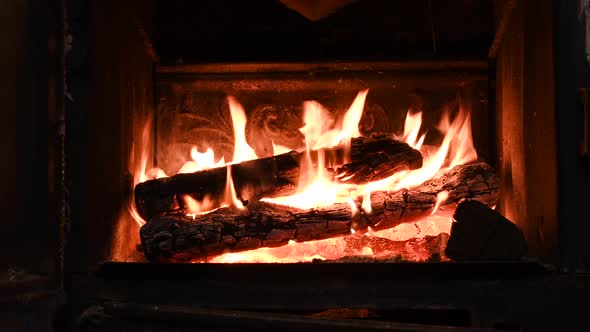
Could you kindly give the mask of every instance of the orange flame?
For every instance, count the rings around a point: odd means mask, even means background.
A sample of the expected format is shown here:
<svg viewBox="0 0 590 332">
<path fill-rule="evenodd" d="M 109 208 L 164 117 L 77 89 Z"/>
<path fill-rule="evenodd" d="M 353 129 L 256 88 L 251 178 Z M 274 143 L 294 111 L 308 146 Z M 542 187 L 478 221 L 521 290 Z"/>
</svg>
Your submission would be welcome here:
<svg viewBox="0 0 590 332">
<path fill-rule="evenodd" d="M 434 152 L 424 156 L 423 165 L 420 169 L 396 173 L 390 177 L 382 180 L 373 182 L 363 186 L 361 190 L 363 193 L 381 190 L 388 190 L 395 191 L 412 188 L 422 184 L 426 181 L 436 177 L 442 171 L 446 171 L 457 165 L 473 161 L 477 159 L 477 155 L 472 141 L 469 115 L 460 110 L 454 121 L 451 122 L 447 113 L 445 113 L 438 127 L 440 131 L 444 134 L 443 143 Z M 406 121 L 406 127 L 403 132 L 409 133 L 406 137 L 406 143 L 411 144 L 415 142 L 415 138 L 421 125 L 421 116 L 414 116 L 413 120 Z M 415 144 L 415 146 L 421 146 L 424 138 L 420 138 Z M 452 162 L 445 164 L 447 160 Z"/>
<path fill-rule="evenodd" d="M 423 144 L 426 134 L 423 134 L 418 140 L 418 136 L 420 129 L 422 121 L 422 112 L 415 113 L 417 114 L 412 114 L 408 111 L 406 118 L 404 128 L 404 133 L 402 139 L 409 145 L 415 149 L 419 150 Z"/>
<path fill-rule="evenodd" d="M 225 204 L 231 205 L 239 209 L 244 209 L 244 205 L 242 203 L 237 197 L 234 185 L 233 186 L 233 181 L 231 171 L 231 165 L 227 165 L 226 169 L 227 169 L 225 193 Z"/>
<path fill-rule="evenodd" d="M 304 102 L 304 120 L 305 126 L 300 129 L 305 137 L 306 147 L 313 150 L 332 147 L 342 143 L 344 144 L 352 138 L 360 136 L 358 125 L 361 119 L 368 90 L 362 90 L 357 95 L 344 116 L 339 127 L 333 128 L 334 122 L 330 112 L 325 109 L 322 105 L 314 101 L 310 101 Z"/>
<path fill-rule="evenodd" d="M 199 215 L 209 212 L 214 208 L 214 204 L 212 200 L 206 195 L 200 202 L 188 195 L 183 195 L 183 200 L 185 204 L 185 207 L 187 211 L 187 216 L 190 216 L 194 218 Z"/>
<path fill-rule="evenodd" d="M 139 143 L 133 142 L 129 162 L 129 169 L 133 171 L 133 189 L 138 184 L 147 180 L 146 170 L 150 148 L 151 119 L 147 119 L 141 131 L 141 139 Z M 128 211 L 132 218 L 136 221 L 139 226 L 143 226 L 146 222 L 139 214 L 136 208 L 134 201 L 132 200 L 128 207 Z M 136 158 L 135 154 L 135 150 L 139 145 L 140 153 L 139 158 Z"/>
<path fill-rule="evenodd" d="M 321 148 L 331 147 L 343 143 L 349 146 L 351 138 L 361 136 L 358 128 L 368 90 L 362 90 L 356 97 L 344 116 L 342 121 L 341 128 L 329 128 L 334 124 L 329 112 L 320 104 L 314 101 L 304 102 L 304 120 L 305 126 L 300 129 L 305 138 L 306 148 L 306 153 L 301 166 L 301 175 L 297 193 L 293 195 L 273 198 L 264 198 L 261 200 L 277 204 L 290 206 L 302 209 L 307 209 L 331 205 L 335 203 L 347 203 L 356 210 L 356 206 L 353 201 L 354 197 L 350 192 L 350 186 L 332 181 L 325 171 L 325 166 L 324 152 Z M 317 149 L 318 160 L 317 165 L 313 168 L 310 153 L 311 149 Z"/>
<path fill-rule="evenodd" d="M 248 144 L 245 137 L 246 115 L 242 105 L 229 95 L 228 102 L 232 119 L 234 134 L 234 153 L 232 163 L 238 163 L 244 161 L 255 159 L 257 158 L 257 156 L 252 148 Z"/>
</svg>

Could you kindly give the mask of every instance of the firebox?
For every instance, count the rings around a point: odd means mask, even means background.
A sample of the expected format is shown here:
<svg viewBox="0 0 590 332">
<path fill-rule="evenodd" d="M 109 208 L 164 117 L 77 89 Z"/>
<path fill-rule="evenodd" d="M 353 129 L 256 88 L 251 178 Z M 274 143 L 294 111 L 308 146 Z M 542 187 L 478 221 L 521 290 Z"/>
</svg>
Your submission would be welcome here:
<svg viewBox="0 0 590 332">
<path fill-rule="evenodd" d="M 354 63 L 339 64 L 163 65 L 156 70 L 158 102 L 153 119 L 141 124 L 141 141 L 133 142 L 143 153 L 134 162 L 134 200 L 129 208 L 134 219 L 140 225 L 141 251 L 149 261 L 196 262 L 296 262 L 343 259 L 347 256 L 390 259 L 395 258 L 424 261 L 440 255 L 450 229 L 452 209 L 460 199 L 474 199 L 493 207 L 497 204 L 498 178 L 489 165 L 478 160 L 470 125 L 473 112 L 476 119 L 486 118 L 486 63 L 411 63 Z M 128 233 L 119 239 L 128 244 Z M 145 152 L 150 140 L 155 147 Z M 157 166 L 145 167 L 149 159 Z M 430 124 L 432 133 L 424 129 Z"/>
<path fill-rule="evenodd" d="M 279 25 L 284 29 L 267 35 L 272 41 L 293 38 L 288 44 L 309 41 L 321 50 L 273 52 L 271 45 L 254 33 L 271 23 L 250 23 L 232 18 L 233 25 L 252 32 L 249 42 L 236 40 L 228 23 L 190 23 L 178 14 L 184 4 L 158 5 L 151 35 L 146 24 L 130 9 L 138 40 L 152 63 L 157 60 L 148 82 L 154 101 L 142 100 L 141 112 L 130 106 L 127 125 L 131 135 L 117 143 L 127 154 L 130 193 L 121 202 L 110 235 L 110 256 L 114 261 L 169 262 L 290 262 L 366 260 L 413 261 L 444 260 L 455 208 L 461 201 L 477 201 L 489 207 L 489 215 L 505 215 L 524 231 L 532 257 L 549 257 L 556 252 L 555 182 L 548 176 L 543 193 L 528 192 L 530 185 L 525 179 L 534 170 L 516 167 L 525 154 L 517 138 L 506 144 L 501 140 L 526 131 L 503 109 L 513 107 L 511 97 L 490 84 L 489 62 L 467 57 L 482 40 L 492 41 L 493 6 L 469 4 L 476 15 L 460 18 L 466 22 L 481 14 L 482 22 L 473 22 L 474 30 L 468 33 L 437 31 L 435 8 L 427 4 L 425 20 L 431 28 L 427 38 L 418 30 L 411 41 L 418 44 L 423 37 L 428 43 L 412 46 L 402 36 L 397 47 L 383 46 L 388 40 L 375 38 L 403 27 L 377 15 L 375 23 L 364 23 L 358 30 L 348 27 L 355 8 L 363 9 L 360 20 L 368 22 L 374 13 L 359 3 L 315 9 L 327 16 L 310 19 L 309 6 L 281 2 L 259 10 L 234 3 L 230 6 L 247 10 L 254 21 L 268 20 L 272 13 L 283 13 L 291 23 Z M 497 235 L 482 230 L 479 240 L 451 240 L 450 253 L 469 242 L 481 243 Z M 476 258 L 489 248 L 471 247 L 459 256 Z M 206 12 L 223 17 L 235 17 L 226 10 L 212 5 Z M 555 151 L 549 131 L 538 137 L 547 141 L 542 151 Z M 537 195 L 543 204 L 529 215 L 526 206 Z M 523 240 L 511 254 L 516 260 L 527 253 Z M 213 48 L 210 52 L 192 47 L 192 38 Z M 226 43 L 228 52 L 238 47 L 243 58 L 220 53 Z M 383 4 L 373 5 L 391 10 L 418 10 L 419 5 L 409 9 Z M 556 168 L 550 158 L 544 158 L 544 172 Z M 380 57 L 361 51 L 362 47 L 384 53 Z M 414 54 L 393 57 L 398 48 Z M 466 219 L 482 219 L 469 209 Z M 465 51 L 459 53 L 453 43 L 464 44 Z M 425 44 L 437 60 L 427 59 Z M 146 95 L 149 90 L 133 90 L 132 94 Z M 356 48 L 351 52 L 341 48 L 344 43 Z M 499 53 L 499 46 L 492 43 L 491 53 Z M 216 37 L 200 36 L 205 29 Z M 507 258 L 507 252 L 489 259 Z M 500 60 L 498 77 L 504 64 Z M 503 242 L 503 250 L 512 246 Z M 312 32 L 322 35 L 314 39 Z"/>
<path fill-rule="evenodd" d="M 576 151 L 559 137 L 566 123 L 588 121 L 587 90 L 576 91 L 577 103 L 560 104 L 559 66 L 568 66 L 558 49 L 557 2 L 545 1 L 336 1 L 172 1 L 96 1 L 85 4 L 65 1 L 64 102 L 55 167 L 58 172 L 60 247 L 57 271 L 72 299 L 64 318 L 78 329 L 194 328 L 226 330 L 247 326 L 300 330 L 305 328 L 420 330 L 440 327 L 469 330 L 473 328 L 505 329 L 558 326 L 562 321 L 541 315 L 559 307 L 564 293 L 573 287 L 561 272 L 573 272 L 588 263 L 587 246 L 578 236 L 584 227 L 573 221 L 588 191 L 568 191 L 588 179 L 587 123 L 575 129 Z M 571 314 L 582 312 L 588 303 L 571 309 Z M 580 121 L 562 118 L 567 110 Z"/>
</svg>

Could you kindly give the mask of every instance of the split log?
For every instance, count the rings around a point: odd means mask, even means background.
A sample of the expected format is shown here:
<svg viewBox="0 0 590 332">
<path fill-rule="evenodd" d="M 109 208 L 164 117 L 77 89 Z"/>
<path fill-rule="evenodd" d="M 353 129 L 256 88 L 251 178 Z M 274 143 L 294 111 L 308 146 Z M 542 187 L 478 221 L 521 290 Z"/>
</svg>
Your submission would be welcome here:
<svg viewBox="0 0 590 332">
<path fill-rule="evenodd" d="M 519 260 L 527 254 L 527 245 L 522 232 L 516 225 L 491 208 L 476 201 L 467 201 L 459 204 L 453 216 L 456 221 L 452 224 L 451 233 L 446 250 L 446 256 L 456 261 L 507 260 Z"/>
<path fill-rule="evenodd" d="M 465 199 L 473 199 L 492 206 L 497 202 L 498 186 L 498 179 L 493 169 L 484 162 L 454 167 L 440 176 L 412 189 L 395 192 L 374 192 L 371 196 L 372 214 L 354 213 L 349 204 L 335 204 L 327 207 L 304 210 L 263 202 L 252 203 L 244 211 L 233 208 L 223 208 L 193 219 L 183 215 L 155 217 L 139 229 L 143 250 L 148 260 L 164 262 L 187 261 L 206 258 L 228 252 L 236 252 L 264 247 L 276 247 L 285 245 L 290 241 L 302 242 L 323 239 L 350 234 L 352 228 L 360 231 L 369 226 L 376 230 L 393 227 L 402 223 L 418 221 L 432 213 L 436 200 L 436 196 L 440 191 L 447 190 L 449 195 L 447 199 L 439 209 L 444 210 L 454 209 L 459 201 Z"/>
<path fill-rule="evenodd" d="M 185 210 L 185 202 L 182 196 L 187 195 L 198 201 L 202 201 L 205 197 L 215 206 L 220 205 L 224 199 L 227 175 L 227 167 L 231 167 L 232 180 L 239 198 L 245 202 L 257 200 L 263 197 L 275 197 L 289 195 L 295 193 L 299 179 L 301 161 L 306 152 L 294 152 L 243 162 L 238 164 L 211 169 L 188 174 L 178 174 L 171 177 L 151 180 L 138 184 L 134 189 L 135 205 L 140 215 L 146 220 L 159 216 Z M 385 178 L 401 170 L 421 168 L 422 158 L 420 152 L 401 142 L 394 139 L 389 135 L 374 135 L 369 137 L 352 138 L 350 149 L 350 161 L 345 163 L 346 147 L 342 146 L 320 150 L 334 175 L 339 175 L 343 182 L 358 184 Z M 316 165 L 319 151 L 312 151 L 309 155 Z"/>
</svg>

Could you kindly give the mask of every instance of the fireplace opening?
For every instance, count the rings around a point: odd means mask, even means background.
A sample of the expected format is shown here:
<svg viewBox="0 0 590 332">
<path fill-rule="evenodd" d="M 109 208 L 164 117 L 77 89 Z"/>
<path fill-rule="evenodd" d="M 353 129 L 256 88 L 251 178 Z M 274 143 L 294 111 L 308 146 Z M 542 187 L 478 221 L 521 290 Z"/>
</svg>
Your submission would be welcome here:
<svg viewBox="0 0 590 332">
<path fill-rule="evenodd" d="M 87 100 L 98 100 L 106 94 L 119 97 L 101 100 L 105 107 L 118 100 L 118 116 L 92 111 L 75 131 L 85 131 L 94 147 L 83 151 L 72 148 L 72 159 L 82 167 L 104 163 L 107 150 L 114 159 L 112 147 L 117 146 L 116 166 L 106 168 L 100 178 L 83 171 L 74 175 L 77 188 L 88 195 L 74 206 L 79 217 L 86 211 L 98 211 L 103 227 L 78 226 L 83 236 L 72 239 L 76 243 L 100 233 L 101 243 L 76 256 L 84 261 L 249 263 L 434 261 L 519 259 L 538 256 L 549 262 L 557 257 L 555 179 L 549 175 L 542 191 L 534 178 L 555 173 L 555 163 L 546 160 L 542 171 L 530 166 L 555 152 L 549 93 L 531 103 L 539 108 L 524 115 L 518 108 L 532 91 L 514 93 L 519 77 L 508 76 L 507 71 L 535 74 L 519 57 L 519 36 L 502 30 L 517 29 L 521 21 L 500 29 L 507 17 L 502 11 L 512 6 L 495 6 L 490 2 L 453 4 L 437 13 L 431 6 L 352 2 L 317 20 L 284 3 L 251 6 L 230 2 L 238 10 L 227 11 L 222 4 L 209 4 L 207 12 L 181 1 L 169 3 L 157 2 L 125 6 L 111 30 L 89 29 L 90 63 L 109 63 L 119 71 L 119 85 L 93 86 Z M 392 21 L 385 14 L 370 20 L 374 8 L 404 11 L 423 18 L 430 28 L 423 32 L 424 22 Z M 89 67 L 90 83 L 112 80 L 100 65 Z M 107 5 L 94 5 L 89 12 L 98 23 L 109 10 Z M 103 129 L 116 129 L 116 136 L 103 140 Z M 274 52 L 260 33 L 279 43 Z M 542 141 L 544 149 L 531 149 L 530 140 Z M 472 54 L 496 52 L 492 61 Z M 117 45 L 101 36 L 119 34 Z M 457 6 L 468 6 L 472 15 L 463 15 Z M 366 23 L 354 28 L 348 25 L 354 18 Z M 527 121 L 536 121 L 545 129 L 536 131 Z M 196 20 L 179 10 L 185 7 L 196 14 Z M 535 57 L 539 67 L 552 59 Z M 466 237 L 456 239 L 461 229 L 464 224 Z M 283 15 L 284 22 L 277 22 L 275 15 Z M 494 46 L 501 37 L 504 47 Z M 395 33 L 403 27 L 408 35 Z M 281 27 L 271 33 L 269 25 Z M 462 23 L 449 23 L 450 16 Z M 296 50 L 288 46 L 303 45 Z"/>
<path fill-rule="evenodd" d="M 132 163 L 134 167 L 134 199 L 124 213 L 131 215 L 140 228 L 141 249 L 149 261 L 197 262 L 288 262 L 365 260 L 446 260 L 444 253 L 456 204 L 463 199 L 473 199 L 495 208 L 498 200 L 498 178 L 491 166 L 479 160 L 472 134 L 472 111 L 480 121 L 487 109 L 480 98 L 486 99 L 485 63 L 356 63 L 346 64 L 302 64 L 271 64 L 212 66 L 186 65 L 157 67 L 157 107 L 154 115 L 137 124 L 142 131 L 140 140 L 134 141 Z"/>
</svg>

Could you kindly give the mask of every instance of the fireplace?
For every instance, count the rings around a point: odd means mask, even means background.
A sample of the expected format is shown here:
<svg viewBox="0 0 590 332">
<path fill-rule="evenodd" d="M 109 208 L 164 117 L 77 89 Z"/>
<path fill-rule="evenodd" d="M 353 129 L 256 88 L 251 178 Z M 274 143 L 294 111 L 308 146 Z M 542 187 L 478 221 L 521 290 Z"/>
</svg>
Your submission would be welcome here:
<svg viewBox="0 0 590 332">
<path fill-rule="evenodd" d="M 51 147 L 56 154 L 49 170 L 56 170 L 55 198 L 59 223 L 57 273 L 69 300 L 60 319 L 79 330 L 162 328 L 191 328 L 195 321 L 214 331 L 261 324 L 268 328 L 321 328 L 417 330 L 434 327 L 511 329 L 561 325 L 561 318 L 538 318 L 539 313 L 566 310 L 573 316 L 586 308 L 564 305 L 574 282 L 562 273 L 581 271 L 588 263 L 580 214 L 588 190 L 580 186 L 587 178 L 587 151 L 578 148 L 581 121 L 566 117 L 564 109 L 576 108 L 580 120 L 588 108 L 561 95 L 569 87 L 561 75 L 569 70 L 567 58 L 557 50 L 565 13 L 574 11 L 551 2 L 513 1 L 399 1 L 258 1 L 190 1 L 65 2 L 64 80 L 53 88 L 64 90 L 63 109 L 55 115 L 63 130 Z"/>
<path fill-rule="evenodd" d="M 524 150 L 529 130 L 513 109 L 526 94 L 512 95 L 511 84 L 518 84 L 518 78 L 504 79 L 504 65 L 512 76 L 519 54 L 509 49 L 518 35 L 505 33 L 508 18 L 514 11 L 510 2 L 506 6 L 466 3 L 473 15 L 459 16 L 456 4 L 445 9 L 445 16 L 434 14 L 436 7 L 349 3 L 322 18 L 310 19 L 309 6 L 282 2 L 260 7 L 230 3 L 235 12 L 212 4 L 207 11 L 189 7 L 200 19 L 179 15 L 186 3 L 156 4 L 126 9 L 132 24 L 129 32 L 146 64 L 120 64 L 137 67 L 125 80 L 129 85 L 124 100 L 120 135 L 113 144 L 120 147 L 121 163 L 115 177 L 129 182 L 115 184 L 127 187 L 107 208 L 111 227 L 105 228 L 105 240 L 96 247 L 103 259 L 127 262 L 296 262 L 357 259 L 447 260 L 444 252 L 456 205 L 464 199 L 482 202 L 519 226 L 529 244 L 529 257 L 542 257 L 545 262 L 555 261 L 557 252 L 555 177 L 548 177 L 542 190 L 535 190 L 525 158 L 543 160 L 543 175 L 555 172 L 552 123 L 539 123 L 543 128 L 532 141 L 544 141 L 542 150 Z M 348 27 L 353 18 L 367 23 L 374 15 L 371 8 L 416 13 L 422 11 L 430 33 L 424 35 L 424 25 L 416 23 L 411 39 L 394 33 L 409 22 L 393 22 L 380 16 L 356 29 Z M 442 25 L 452 16 L 474 28 L 467 34 L 451 24 Z M 495 64 L 469 54 L 483 48 L 497 59 Z M 271 40 L 284 40 L 277 51 L 256 34 L 264 31 Z M 275 33 L 267 32 L 276 14 L 286 20 Z M 508 13 L 499 13 L 498 31 L 494 31 L 493 11 L 497 6 Z M 398 37 L 398 47 L 387 46 L 387 35 Z M 92 210 L 97 199 L 90 199 L 80 211 Z M 552 120 L 535 109 L 534 120 Z M 211 51 L 194 47 L 197 42 L 209 45 Z M 97 121 L 113 125 L 102 113 Z M 308 41 L 299 51 L 289 46 Z M 537 199 L 541 208 L 526 207 Z M 83 181 L 95 181 L 89 173 Z M 477 168 L 476 161 L 489 168 Z M 198 31 L 210 31 L 204 37 Z M 105 45 L 106 57 L 111 48 Z"/>
</svg>

